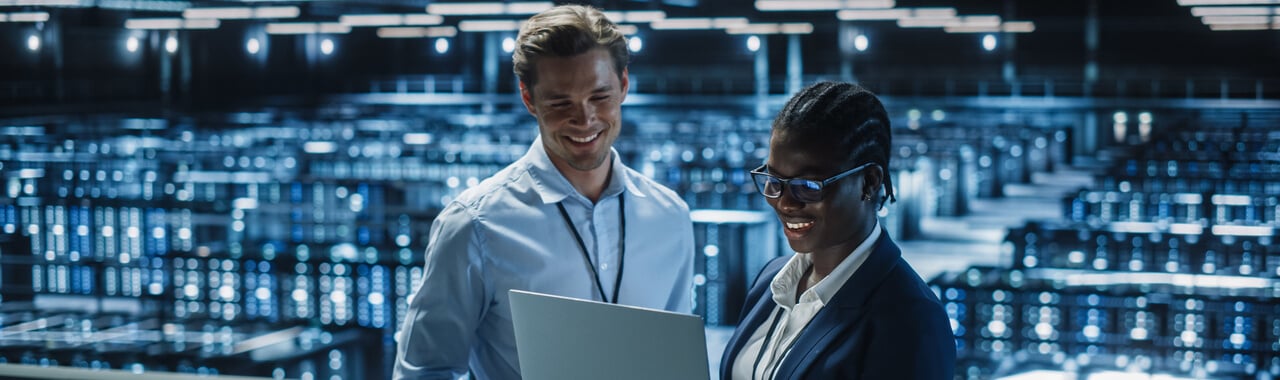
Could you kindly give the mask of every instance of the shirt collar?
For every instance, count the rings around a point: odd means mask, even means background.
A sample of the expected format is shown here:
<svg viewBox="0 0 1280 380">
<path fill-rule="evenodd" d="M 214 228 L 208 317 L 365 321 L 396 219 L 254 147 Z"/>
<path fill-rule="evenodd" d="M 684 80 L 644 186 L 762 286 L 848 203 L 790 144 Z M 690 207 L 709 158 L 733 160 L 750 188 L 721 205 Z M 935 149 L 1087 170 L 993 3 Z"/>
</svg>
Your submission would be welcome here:
<svg viewBox="0 0 1280 380">
<path fill-rule="evenodd" d="M 569 182 L 551 161 L 539 135 L 534 141 L 522 160 L 527 163 L 527 170 L 544 204 L 557 203 L 571 196 L 576 196 L 585 199 Z M 607 198 L 620 194 L 625 190 L 639 197 L 645 197 L 636 187 L 622 163 L 618 152 L 611 147 L 611 159 L 612 163 L 610 181 L 601 195 L 601 199 Z"/>
<path fill-rule="evenodd" d="M 816 301 L 825 306 L 856 271 L 866 259 L 880 236 L 880 225 L 878 219 L 876 224 L 868 236 L 825 278 L 812 286 L 801 295 L 799 302 L 811 302 Z M 794 295 L 800 281 L 807 271 L 812 262 L 811 255 L 807 253 L 796 253 L 772 281 L 771 286 L 775 303 L 788 307 L 792 307 L 797 303 Z"/>
</svg>

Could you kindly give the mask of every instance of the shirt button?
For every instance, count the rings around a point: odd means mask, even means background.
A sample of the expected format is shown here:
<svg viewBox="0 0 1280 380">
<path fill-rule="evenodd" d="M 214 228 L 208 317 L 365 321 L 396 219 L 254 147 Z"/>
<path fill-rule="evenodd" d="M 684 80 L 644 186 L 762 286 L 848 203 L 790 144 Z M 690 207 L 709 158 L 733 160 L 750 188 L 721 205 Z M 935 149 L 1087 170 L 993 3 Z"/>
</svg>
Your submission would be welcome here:
<svg viewBox="0 0 1280 380">
<path fill-rule="evenodd" d="M 609 265 L 606 263 L 605 263 L 601 265 L 601 270 L 607 270 L 609 269 Z"/>
</svg>

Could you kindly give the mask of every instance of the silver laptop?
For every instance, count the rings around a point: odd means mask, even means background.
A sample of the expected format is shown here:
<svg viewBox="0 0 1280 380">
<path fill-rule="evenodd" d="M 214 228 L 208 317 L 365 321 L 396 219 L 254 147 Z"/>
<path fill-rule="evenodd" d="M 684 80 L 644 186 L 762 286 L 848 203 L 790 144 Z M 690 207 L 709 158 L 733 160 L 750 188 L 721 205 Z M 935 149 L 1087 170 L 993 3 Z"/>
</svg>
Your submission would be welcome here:
<svg viewBox="0 0 1280 380">
<path fill-rule="evenodd" d="M 599 379 L 634 380 L 670 379 L 675 380 L 709 380 L 709 373 L 704 325 L 699 316 L 644 308 L 591 301 L 517 290 L 511 290 L 509 295 L 521 373 L 524 380 L 595 380 Z"/>
</svg>

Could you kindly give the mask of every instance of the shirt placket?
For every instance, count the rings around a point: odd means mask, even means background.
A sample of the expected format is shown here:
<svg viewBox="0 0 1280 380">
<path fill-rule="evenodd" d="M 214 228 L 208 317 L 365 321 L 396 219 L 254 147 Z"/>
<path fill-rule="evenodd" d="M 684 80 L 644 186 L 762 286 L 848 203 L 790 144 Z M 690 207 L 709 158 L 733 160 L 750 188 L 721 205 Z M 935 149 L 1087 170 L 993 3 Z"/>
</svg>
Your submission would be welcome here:
<svg viewBox="0 0 1280 380">
<path fill-rule="evenodd" d="M 611 198 L 598 203 L 591 209 L 590 226 L 594 239 L 594 245 L 596 269 L 600 276 L 601 283 L 606 293 L 612 298 L 616 282 L 617 261 L 616 236 L 614 230 L 616 222 L 617 206 L 616 200 Z"/>
</svg>

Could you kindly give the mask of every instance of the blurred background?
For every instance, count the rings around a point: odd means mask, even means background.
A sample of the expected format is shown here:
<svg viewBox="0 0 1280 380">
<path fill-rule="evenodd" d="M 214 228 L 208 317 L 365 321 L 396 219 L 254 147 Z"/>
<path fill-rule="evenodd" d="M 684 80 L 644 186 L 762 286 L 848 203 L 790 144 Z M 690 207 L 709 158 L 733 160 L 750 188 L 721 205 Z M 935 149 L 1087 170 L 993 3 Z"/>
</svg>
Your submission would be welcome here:
<svg viewBox="0 0 1280 380">
<path fill-rule="evenodd" d="M 1271 379 L 1280 375 L 1280 248 L 1275 245 L 1280 196 L 1280 0 L 981 1 L 950 0 L 596 0 L 629 34 L 631 87 L 617 148 L 627 164 L 673 189 L 694 209 L 697 264 L 695 311 L 706 319 L 713 370 L 739 316 L 747 286 L 767 259 L 791 253 L 774 217 L 746 174 L 767 155 L 770 120 L 790 94 L 817 80 L 856 81 L 881 95 L 895 128 L 891 169 L 899 200 L 882 211 L 882 223 L 903 248 L 905 258 L 937 292 L 951 320 L 959 359 L 955 379 Z M 0 0 L 0 364 L 0 377 L 49 376 L 52 370 L 94 369 L 101 376 L 160 373 L 162 377 L 229 375 L 315 380 L 389 379 L 397 330 L 421 278 L 427 232 L 436 213 L 456 195 L 521 156 L 536 135 L 536 124 L 519 102 L 509 59 L 519 21 L 554 4 L 547 2 L 346 1 Z M 45 368 L 44 374 L 21 375 L 17 364 Z"/>
</svg>

